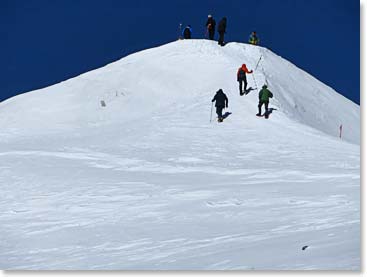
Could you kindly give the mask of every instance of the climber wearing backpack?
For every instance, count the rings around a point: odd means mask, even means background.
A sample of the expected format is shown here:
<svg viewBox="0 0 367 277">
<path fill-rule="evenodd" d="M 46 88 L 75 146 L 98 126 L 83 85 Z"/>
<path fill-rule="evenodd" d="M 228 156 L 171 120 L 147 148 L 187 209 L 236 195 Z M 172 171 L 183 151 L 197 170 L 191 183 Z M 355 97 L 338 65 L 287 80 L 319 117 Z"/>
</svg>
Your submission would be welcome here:
<svg viewBox="0 0 367 277">
<path fill-rule="evenodd" d="M 187 25 L 185 29 L 184 29 L 182 34 L 183 34 L 184 39 L 191 39 L 192 30 L 191 25 Z"/>
<path fill-rule="evenodd" d="M 261 110 L 263 103 L 265 106 L 265 118 L 268 118 L 269 114 L 269 110 L 268 108 L 269 102 L 269 98 L 272 98 L 273 96 L 272 92 L 269 90 L 268 89 L 266 84 L 265 83 L 259 93 L 259 102 L 258 107 L 259 111 L 257 115 L 256 113 L 257 116 L 261 116 Z"/>
<path fill-rule="evenodd" d="M 228 99 L 226 95 L 223 91 L 222 89 L 219 89 L 216 94 L 212 100 L 212 102 L 216 101 L 215 108 L 216 106 L 216 112 L 218 116 L 218 122 L 223 122 L 223 116 L 222 112 L 224 108 L 228 108 Z"/>
<path fill-rule="evenodd" d="M 224 35 L 226 32 L 227 22 L 227 18 L 225 17 L 223 17 L 219 23 L 218 25 L 218 29 L 217 30 L 219 34 L 219 38 L 218 43 L 219 45 L 223 46 L 225 45 L 224 40 Z"/>
<path fill-rule="evenodd" d="M 254 72 L 252 70 L 250 71 L 247 69 L 246 64 L 244 64 L 238 69 L 237 76 L 237 80 L 239 83 L 239 88 L 240 94 L 241 96 L 248 93 L 247 88 L 247 82 L 246 73 L 250 74 Z M 244 83 L 244 90 L 242 89 L 243 85 Z"/>
<path fill-rule="evenodd" d="M 214 39 L 215 32 L 216 22 L 212 16 L 213 15 L 208 15 L 208 19 L 206 23 L 206 25 L 207 31 L 209 35 L 209 39 L 211 40 L 215 40 Z"/>
</svg>

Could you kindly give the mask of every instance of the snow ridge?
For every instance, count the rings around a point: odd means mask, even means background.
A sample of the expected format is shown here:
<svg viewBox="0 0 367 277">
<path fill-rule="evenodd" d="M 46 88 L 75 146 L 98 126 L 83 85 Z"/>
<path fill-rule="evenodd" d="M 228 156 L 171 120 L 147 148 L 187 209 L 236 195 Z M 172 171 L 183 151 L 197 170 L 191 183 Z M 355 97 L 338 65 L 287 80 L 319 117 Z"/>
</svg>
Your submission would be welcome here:
<svg viewBox="0 0 367 277">
<path fill-rule="evenodd" d="M 47 88 L 19 95 L 0 104 L 0 212 L 0 269 L 140 270 L 149 269 L 193 270 L 197 269 L 216 270 L 360 270 L 360 150 L 359 107 L 295 66 L 265 48 L 232 42 L 221 48 L 213 41 L 190 40 L 176 42 L 136 53 L 104 67 Z M 243 63 L 253 70 L 262 54 L 262 59 L 253 77 L 248 75 L 249 86 L 268 84 L 274 95 L 269 107 L 275 109 L 268 120 L 257 117 L 258 90 L 240 97 L 236 80 L 237 68 Z M 220 87 L 229 96 L 229 110 L 232 114 L 222 123 L 210 122 L 211 99 Z M 343 124 L 343 139 L 338 138 L 339 124 Z"/>
<path fill-rule="evenodd" d="M 360 107 L 287 61 L 264 48 L 240 43 L 230 43 L 223 48 L 218 48 L 215 42 L 203 40 L 185 40 L 171 43 L 163 46 L 139 52 L 99 69 L 50 87 L 21 95 L 4 102 L 0 105 L 1 125 L 13 130 L 17 125 L 23 128 L 54 129 L 73 128 L 83 125 L 92 125 L 132 120 L 186 101 L 196 102 L 207 101 L 218 88 L 222 88 L 231 97 L 230 101 L 237 102 L 238 89 L 236 79 L 236 70 L 242 63 L 246 63 L 250 69 L 254 69 L 260 57 L 262 58 L 254 75 L 255 79 L 248 75 L 249 86 L 255 87 L 255 80 L 259 89 L 266 82 L 274 94 L 273 106 L 277 109 L 276 113 L 310 126 L 320 131 L 335 137 L 339 135 L 339 127 L 342 123 L 344 130 L 344 140 L 360 144 Z M 253 91 L 246 99 L 246 103 L 240 103 L 244 107 L 241 116 L 247 120 L 253 120 L 253 112 L 257 105 L 257 91 Z M 102 109 L 99 104 L 103 100 L 108 105 L 108 109 Z M 122 119 L 119 114 L 122 110 L 126 116 Z M 180 107 L 177 112 L 182 112 Z"/>
</svg>

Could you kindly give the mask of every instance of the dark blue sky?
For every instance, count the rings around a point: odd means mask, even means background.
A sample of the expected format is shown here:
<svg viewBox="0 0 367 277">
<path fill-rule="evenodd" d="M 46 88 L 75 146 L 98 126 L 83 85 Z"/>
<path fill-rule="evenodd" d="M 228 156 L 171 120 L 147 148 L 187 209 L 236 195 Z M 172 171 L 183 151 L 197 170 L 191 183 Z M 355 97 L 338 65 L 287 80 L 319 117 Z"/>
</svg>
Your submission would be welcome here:
<svg viewBox="0 0 367 277">
<path fill-rule="evenodd" d="M 208 14 L 213 14 L 217 22 L 225 15 L 228 19 L 226 41 L 246 41 L 250 32 L 255 29 L 260 36 L 262 44 L 313 75 L 356 103 L 360 103 L 360 2 L 355 0 L 218 0 L 151 1 L 145 0 L 124 1 L 118 0 L 0 0 L 0 34 L 1 38 L 0 51 L 0 101 L 20 93 L 48 86 L 102 66 L 134 52 L 169 42 L 177 39 L 179 22 L 193 25 L 193 38 L 203 38 L 205 31 L 204 25 Z"/>
</svg>

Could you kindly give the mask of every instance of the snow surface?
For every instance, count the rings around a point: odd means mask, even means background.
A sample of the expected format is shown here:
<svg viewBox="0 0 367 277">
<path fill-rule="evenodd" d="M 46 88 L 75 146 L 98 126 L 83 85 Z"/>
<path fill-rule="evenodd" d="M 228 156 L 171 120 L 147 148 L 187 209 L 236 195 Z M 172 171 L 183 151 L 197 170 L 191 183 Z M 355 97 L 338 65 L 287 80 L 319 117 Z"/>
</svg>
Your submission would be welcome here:
<svg viewBox="0 0 367 277">
<path fill-rule="evenodd" d="M 14 97 L 0 104 L 0 181 L 2 193 L 0 200 L 0 269 L 230 269 L 234 270 L 325 269 L 360 270 L 360 107 L 284 59 L 264 48 L 232 42 L 221 48 L 213 41 L 190 40 L 175 42 L 128 56 L 114 63 L 53 86 Z M 253 70 L 262 54 L 262 58 L 253 77 L 248 75 L 249 86 L 255 87 L 267 83 L 274 96 L 269 105 L 275 109 L 268 120 L 256 117 L 258 90 L 240 98 L 236 78 L 237 68 L 244 62 Z M 222 124 L 210 120 L 211 99 L 220 87 L 229 96 L 229 111 L 233 113 Z M 343 124 L 343 140 L 338 137 L 340 124 Z"/>
</svg>

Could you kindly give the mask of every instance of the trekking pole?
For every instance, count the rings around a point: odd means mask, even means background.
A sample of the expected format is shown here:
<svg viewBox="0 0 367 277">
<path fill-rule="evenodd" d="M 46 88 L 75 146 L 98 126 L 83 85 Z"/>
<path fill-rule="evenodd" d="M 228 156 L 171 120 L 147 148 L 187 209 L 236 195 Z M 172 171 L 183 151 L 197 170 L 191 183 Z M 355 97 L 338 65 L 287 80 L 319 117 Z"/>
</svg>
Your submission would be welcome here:
<svg viewBox="0 0 367 277">
<path fill-rule="evenodd" d="M 210 124 L 212 121 L 212 115 L 214 102 L 212 102 L 211 109 L 210 120 Z"/>
</svg>

